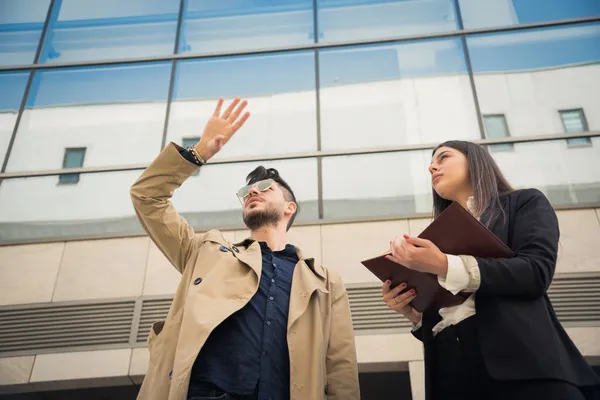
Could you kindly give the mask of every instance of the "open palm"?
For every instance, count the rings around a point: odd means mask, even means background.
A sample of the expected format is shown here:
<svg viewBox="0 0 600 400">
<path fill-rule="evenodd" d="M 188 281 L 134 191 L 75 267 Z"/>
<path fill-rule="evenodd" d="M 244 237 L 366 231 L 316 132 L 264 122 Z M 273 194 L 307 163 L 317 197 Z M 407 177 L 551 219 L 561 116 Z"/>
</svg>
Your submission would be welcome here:
<svg viewBox="0 0 600 400">
<path fill-rule="evenodd" d="M 197 150 L 204 159 L 207 160 L 216 154 L 242 126 L 251 115 L 247 110 L 242 116 L 241 114 L 247 104 L 246 100 L 241 101 L 237 96 L 222 114 L 221 109 L 224 102 L 223 98 L 220 98 L 213 114 L 205 126 L 201 139 L 197 146 Z"/>
</svg>

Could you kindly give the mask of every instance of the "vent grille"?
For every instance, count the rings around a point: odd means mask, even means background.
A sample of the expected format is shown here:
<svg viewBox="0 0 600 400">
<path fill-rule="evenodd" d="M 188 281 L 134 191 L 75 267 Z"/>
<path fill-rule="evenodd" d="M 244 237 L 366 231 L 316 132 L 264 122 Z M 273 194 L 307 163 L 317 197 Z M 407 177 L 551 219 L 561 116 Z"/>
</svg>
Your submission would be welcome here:
<svg viewBox="0 0 600 400">
<path fill-rule="evenodd" d="M 559 320 L 563 323 L 586 323 L 592 321 L 600 321 L 600 276 L 575 276 L 563 275 L 553 281 L 548 293 Z"/>
<path fill-rule="evenodd" d="M 37 307 L 0 310 L 0 352 L 42 350 L 42 349 L 114 344 L 128 345 L 134 312 L 134 300 L 123 302 L 111 302 L 91 304 L 67 305 L 41 305 Z"/>
<path fill-rule="evenodd" d="M 139 325 L 137 335 L 137 342 L 145 342 L 148 336 L 151 327 L 153 323 L 160 320 L 164 320 L 167 316 L 172 300 L 171 298 L 166 298 L 164 299 L 155 299 L 149 300 L 147 299 L 143 301 Z"/>
<path fill-rule="evenodd" d="M 166 319 L 173 298 L 162 298 L 142 298 L 126 301 L 109 301 L 94 303 L 24 305 L 0 308 L 0 356 L 46 352 L 60 352 L 67 348 L 83 349 L 100 346 L 129 347 L 146 341 L 152 322 Z M 562 323 L 572 326 L 597 326 L 600 321 L 600 273 L 588 273 L 584 274 L 564 274 L 556 276 L 549 292 L 555 310 Z M 347 285 L 354 329 L 356 333 L 378 330 L 396 330 L 404 332 L 411 328 L 411 323 L 401 315 L 388 309 L 381 299 L 380 284 Z"/>
<path fill-rule="evenodd" d="M 405 329 L 412 326 L 410 321 L 400 314 L 389 309 L 383 301 L 380 286 L 365 286 L 361 287 L 348 288 L 349 301 L 350 305 L 354 329 L 356 331 L 382 329 Z"/>
</svg>

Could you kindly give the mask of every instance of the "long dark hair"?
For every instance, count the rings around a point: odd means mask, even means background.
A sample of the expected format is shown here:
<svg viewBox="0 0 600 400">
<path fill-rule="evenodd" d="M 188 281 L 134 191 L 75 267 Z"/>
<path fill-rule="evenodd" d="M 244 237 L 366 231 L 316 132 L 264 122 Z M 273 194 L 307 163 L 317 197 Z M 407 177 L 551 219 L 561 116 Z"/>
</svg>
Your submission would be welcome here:
<svg viewBox="0 0 600 400">
<path fill-rule="evenodd" d="M 459 151 L 464 154 L 468 162 L 469 178 L 473 190 L 474 204 L 474 213 L 480 216 L 489 209 L 491 213 L 487 219 L 486 226 L 491 227 L 493 223 L 501 213 L 505 217 L 504 212 L 500 204 L 500 197 L 515 190 L 509 183 L 503 175 L 495 161 L 489 153 L 487 149 L 480 145 L 466 141 L 451 140 L 440 144 L 433 150 L 432 155 L 441 147 L 449 147 Z M 434 218 L 437 218 L 453 201 L 444 199 L 433 190 L 433 200 Z"/>
</svg>

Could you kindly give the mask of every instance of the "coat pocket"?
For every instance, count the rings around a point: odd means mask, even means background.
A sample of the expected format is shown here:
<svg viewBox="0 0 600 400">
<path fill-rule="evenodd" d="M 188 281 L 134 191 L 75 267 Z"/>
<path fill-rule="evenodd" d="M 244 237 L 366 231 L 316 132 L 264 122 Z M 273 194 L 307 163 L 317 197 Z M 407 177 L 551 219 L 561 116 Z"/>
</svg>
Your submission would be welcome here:
<svg viewBox="0 0 600 400">
<path fill-rule="evenodd" d="M 162 321 L 157 321 L 152 324 L 147 340 L 147 344 L 150 351 L 151 352 L 153 347 L 155 346 L 157 339 L 158 341 L 159 336 L 163 329 L 165 324 L 165 320 L 160 320 Z"/>
</svg>

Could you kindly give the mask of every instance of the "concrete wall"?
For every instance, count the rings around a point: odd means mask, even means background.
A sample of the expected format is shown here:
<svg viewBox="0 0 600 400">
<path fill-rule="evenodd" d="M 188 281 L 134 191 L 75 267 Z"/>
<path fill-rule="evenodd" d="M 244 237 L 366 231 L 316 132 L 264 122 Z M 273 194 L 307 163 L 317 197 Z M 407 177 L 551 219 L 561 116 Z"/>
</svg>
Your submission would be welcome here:
<svg viewBox="0 0 600 400">
<path fill-rule="evenodd" d="M 104 299 L 150 295 L 173 295 L 180 276 L 147 237 L 82 241 L 0 247 L 0 305 Z M 82 382 L 89 386 L 124 384 L 131 381 L 140 383 L 147 366 L 148 354 L 146 348 L 138 348 L 37 355 L 0 359 L 0 391 L 15 390 L 34 390 L 82 387 Z M 307 226 L 291 228 L 288 239 L 325 266 L 339 272 L 347 284 L 379 281 L 361 265 L 360 260 L 384 251 L 390 239 L 401 233 L 418 234 L 430 223 L 426 218 L 390 221 Z M 403 333 L 357 335 L 356 340 L 360 370 L 366 372 L 404 369 L 409 368 L 415 399 L 423 397 L 418 381 L 422 383 L 422 345 L 407 332 Z M 561 229 L 561 244 L 557 273 L 600 271 L 600 247 L 597 242 L 600 235 L 600 208 L 558 212 Z M 585 356 L 592 360 L 600 358 L 600 328 L 584 327 L 569 327 L 567 331 Z M 246 230 L 224 232 L 226 239 L 232 242 L 240 241 L 248 235 Z M 56 364 L 69 367 L 57 369 Z"/>
</svg>

